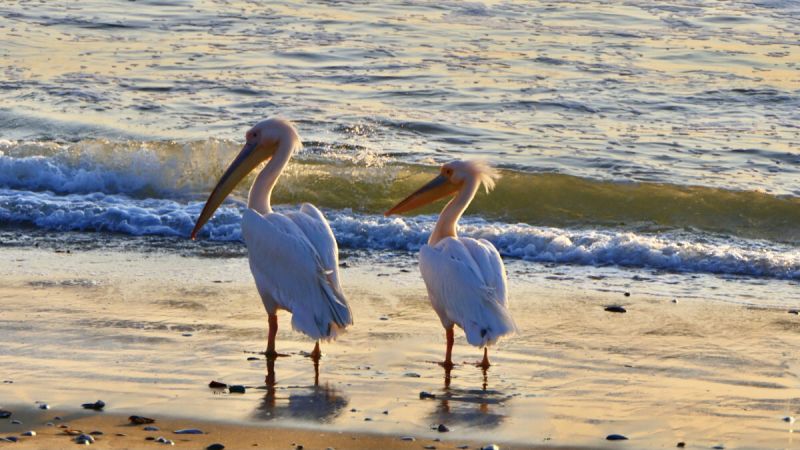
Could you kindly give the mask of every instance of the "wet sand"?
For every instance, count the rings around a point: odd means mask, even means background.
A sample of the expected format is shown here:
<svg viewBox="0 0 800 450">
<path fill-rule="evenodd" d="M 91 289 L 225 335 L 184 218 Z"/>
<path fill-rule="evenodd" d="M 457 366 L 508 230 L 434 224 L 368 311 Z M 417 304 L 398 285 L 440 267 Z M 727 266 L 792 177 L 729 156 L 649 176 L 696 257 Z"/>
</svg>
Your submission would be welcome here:
<svg viewBox="0 0 800 450">
<path fill-rule="evenodd" d="M 302 355 L 314 345 L 290 330 L 288 315 L 282 314 L 277 349 L 291 356 L 276 360 L 271 379 L 262 353 L 266 336 L 266 319 L 244 258 L 206 258 L 172 252 L 120 252 L 3 248 L 0 329 L 5 343 L 0 349 L 0 382 L 0 406 L 22 416 L 35 414 L 40 400 L 70 418 L 82 403 L 102 399 L 107 403 L 106 412 L 68 421 L 77 428 L 115 433 L 130 413 L 158 418 L 163 430 L 194 426 L 215 433 L 175 444 L 196 447 L 222 438 L 249 438 L 265 448 L 285 446 L 322 432 L 321 447 L 349 448 L 353 435 L 367 448 L 421 448 L 433 439 L 447 437 L 447 445 L 482 445 L 619 447 L 634 448 L 671 448 L 684 441 L 688 448 L 791 448 L 798 444 L 784 416 L 800 416 L 800 366 L 797 349 L 800 344 L 800 317 L 781 309 L 755 309 L 746 305 L 704 300 L 702 292 L 674 304 L 669 296 L 648 293 L 646 284 L 626 278 L 577 281 L 571 276 L 521 276 L 545 270 L 543 266 L 516 261 L 508 264 L 512 307 L 521 332 L 490 352 L 494 364 L 486 374 L 470 364 L 481 355 L 457 334 L 454 359 L 460 362 L 448 377 L 437 363 L 442 357 L 445 336 L 429 305 L 413 259 L 395 254 L 345 255 L 342 279 L 355 312 L 356 326 L 336 343 L 325 344 L 317 378 L 311 361 Z M 244 395 L 208 389 L 211 380 L 247 386 Z M 0 419 L 3 435 L 24 432 L 35 425 L 15 425 Z M 106 444 L 138 446 L 145 435 L 138 431 L 126 440 Z M 26 446 L 46 441 L 57 430 L 46 427 Z M 627 314 L 605 312 L 608 304 L 623 304 Z M 625 443 L 605 441 L 614 432 L 630 438 Z M 452 431 L 441 434 L 431 427 L 445 423 Z M 419 399 L 421 390 L 437 395 L 435 399 Z M 411 444 L 397 439 L 406 435 L 418 439 Z M 48 419 L 44 416 L 30 420 L 36 424 Z"/>
</svg>

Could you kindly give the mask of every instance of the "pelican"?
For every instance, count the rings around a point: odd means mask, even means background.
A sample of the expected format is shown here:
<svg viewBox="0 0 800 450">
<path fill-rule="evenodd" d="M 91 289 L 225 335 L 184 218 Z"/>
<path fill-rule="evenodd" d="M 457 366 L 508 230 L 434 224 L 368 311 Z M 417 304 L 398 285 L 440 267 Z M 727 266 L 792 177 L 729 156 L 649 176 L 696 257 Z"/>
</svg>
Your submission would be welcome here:
<svg viewBox="0 0 800 450">
<path fill-rule="evenodd" d="M 484 348 L 483 360 L 478 364 L 485 370 L 489 368 L 488 346 L 494 344 L 500 337 L 513 333 L 516 327 L 508 308 L 505 269 L 501 258 L 495 247 L 485 239 L 461 238 L 457 236 L 457 223 L 482 185 L 488 193 L 494 186 L 499 174 L 485 163 L 472 161 L 455 161 L 443 165 L 438 176 L 386 212 L 386 216 L 406 212 L 451 195 L 456 194 L 446 205 L 442 211 L 427 244 L 422 247 L 419 254 L 420 270 L 427 289 L 429 299 L 446 332 L 446 346 L 445 361 L 441 364 L 447 369 L 452 368 L 452 349 L 454 342 L 454 324 L 463 329 L 469 344 Z"/>
<path fill-rule="evenodd" d="M 268 342 L 266 354 L 269 359 L 280 355 L 275 350 L 275 339 L 278 328 L 277 310 L 282 309 L 292 313 L 292 329 L 303 333 L 316 341 L 314 349 L 310 355 L 317 362 L 320 356 L 319 340 L 332 340 L 353 321 L 351 311 L 339 282 L 337 242 L 324 215 L 313 205 L 304 203 L 298 211 L 284 214 L 273 212 L 271 205 L 271 195 L 279 177 L 295 150 L 301 147 L 301 141 L 293 125 L 288 121 L 272 118 L 260 122 L 247 131 L 245 145 L 223 175 L 209 197 L 191 234 L 193 239 L 223 201 L 240 181 L 262 162 L 269 161 L 255 179 L 249 192 L 248 206 L 242 217 L 242 235 L 248 250 L 249 263 L 256 286 L 268 315 Z"/>
</svg>

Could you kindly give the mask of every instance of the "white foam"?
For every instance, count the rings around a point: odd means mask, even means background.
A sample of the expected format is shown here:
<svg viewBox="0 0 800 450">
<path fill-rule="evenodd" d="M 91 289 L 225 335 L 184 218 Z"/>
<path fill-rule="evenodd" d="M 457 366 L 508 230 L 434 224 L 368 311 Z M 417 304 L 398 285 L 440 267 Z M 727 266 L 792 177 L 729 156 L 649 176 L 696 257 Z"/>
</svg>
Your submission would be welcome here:
<svg viewBox="0 0 800 450">
<path fill-rule="evenodd" d="M 490 240 L 504 256 L 532 261 L 598 266 L 615 265 L 658 269 L 672 271 L 743 275 L 785 279 L 800 279 L 800 249 L 768 242 L 716 237 L 703 234 L 668 234 L 654 235 L 612 230 L 576 230 L 490 222 L 477 218 L 466 218 L 461 222 L 460 235 Z M 0 222 L 39 227 L 54 230 L 89 231 L 107 231 L 139 236 L 146 235 L 188 237 L 202 206 L 201 202 L 183 203 L 165 199 L 136 199 L 122 195 L 97 193 L 60 195 L 47 192 L 35 192 L 0 189 Z M 425 244 L 434 224 L 435 216 L 395 217 L 356 214 L 345 210 L 327 210 L 326 214 L 341 247 L 354 249 L 415 251 Z M 203 229 L 199 238 L 220 241 L 241 241 L 240 226 L 243 203 L 227 202 Z M 285 211 L 291 207 L 278 207 L 278 211 Z"/>
</svg>

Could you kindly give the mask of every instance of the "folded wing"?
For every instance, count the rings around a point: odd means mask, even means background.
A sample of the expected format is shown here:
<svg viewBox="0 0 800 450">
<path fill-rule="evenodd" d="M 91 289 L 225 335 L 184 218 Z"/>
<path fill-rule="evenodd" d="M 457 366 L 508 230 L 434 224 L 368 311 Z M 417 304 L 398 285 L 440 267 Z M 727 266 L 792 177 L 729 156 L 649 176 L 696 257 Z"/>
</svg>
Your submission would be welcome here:
<svg viewBox="0 0 800 450">
<path fill-rule="evenodd" d="M 420 268 L 433 306 L 445 326 L 456 324 L 463 328 L 470 345 L 483 346 L 494 344 L 500 337 L 513 333 L 516 327 L 508 309 L 508 302 L 506 296 L 506 278 L 504 266 L 496 249 L 487 241 L 468 238 L 454 238 L 450 237 L 442 240 L 433 246 L 424 245 L 420 252 Z"/>
<path fill-rule="evenodd" d="M 314 339 L 330 339 L 352 322 L 352 314 L 339 284 L 338 267 L 338 251 L 334 237 L 323 215 L 311 205 L 303 205 L 300 212 L 287 214 L 270 213 L 263 216 L 250 209 L 245 211 L 242 224 L 242 234 L 248 249 L 250 266 L 259 291 L 266 304 L 269 300 L 292 313 L 292 327 Z"/>
</svg>

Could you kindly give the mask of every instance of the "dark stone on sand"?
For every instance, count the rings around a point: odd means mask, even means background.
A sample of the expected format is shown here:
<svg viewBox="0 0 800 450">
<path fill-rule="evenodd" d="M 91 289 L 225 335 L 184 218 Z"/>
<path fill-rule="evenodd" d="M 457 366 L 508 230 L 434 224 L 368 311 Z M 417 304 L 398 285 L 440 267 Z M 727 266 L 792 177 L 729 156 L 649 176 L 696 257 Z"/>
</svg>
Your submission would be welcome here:
<svg viewBox="0 0 800 450">
<path fill-rule="evenodd" d="M 9 436 L 5 438 L 6 441 L 11 442 L 18 442 L 19 438 L 18 438 L 15 436 Z"/>
<path fill-rule="evenodd" d="M 450 430 L 447 426 L 443 424 L 439 424 L 437 428 L 437 431 L 440 432 L 449 432 Z"/>
<path fill-rule="evenodd" d="M 83 444 L 85 445 L 87 443 L 91 444 L 95 442 L 95 440 L 93 436 L 85 434 L 81 434 L 75 438 L 75 442 L 79 444 Z"/>
<path fill-rule="evenodd" d="M 145 431 L 159 431 L 159 428 L 156 426 L 147 426 L 142 429 Z"/>
<path fill-rule="evenodd" d="M 678 442 L 676 446 L 678 448 L 684 448 L 686 446 L 685 442 Z"/>
<path fill-rule="evenodd" d="M 12 419 L 14 420 L 11 420 L 11 424 L 20 425 L 22 424 L 22 421 L 16 419 Z"/>
<path fill-rule="evenodd" d="M 103 409 L 106 405 L 102 400 L 97 400 L 96 402 L 92 403 L 85 403 L 81 405 L 84 409 L 87 409 L 99 411 Z"/>
<path fill-rule="evenodd" d="M 436 397 L 436 395 L 426 391 L 421 391 L 419 394 L 419 398 L 422 399 L 435 399 Z"/>
<path fill-rule="evenodd" d="M 2 410 L 0 410 L 0 419 L 5 419 L 9 418 L 12 414 L 10 411 Z"/>
<path fill-rule="evenodd" d="M 606 440 L 612 441 L 627 440 L 629 439 L 625 436 L 620 434 L 611 434 L 606 437 Z"/>
<path fill-rule="evenodd" d="M 154 441 L 155 439 L 155 437 L 151 436 L 147 436 L 145 439 L 145 440 Z"/>
<path fill-rule="evenodd" d="M 177 434 L 204 434 L 203 430 L 197 429 L 181 429 L 179 430 L 175 430 L 174 433 Z"/>
<path fill-rule="evenodd" d="M 233 386 L 229 386 L 229 392 L 232 393 L 238 393 L 243 394 L 247 391 L 246 390 L 245 386 L 239 385 L 231 385 Z"/>
<path fill-rule="evenodd" d="M 789 314 L 800 315 L 800 310 L 794 309 L 790 309 L 788 312 Z"/>
<path fill-rule="evenodd" d="M 88 434 L 95 436 L 99 436 L 104 435 L 104 432 L 100 431 L 93 431 Z"/>
<path fill-rule="evenodd" d="M 630 295 L 630 292 L 625 292 L 624 295 L 626 297 L 630 297 L 631 293 Z"/>
<path fill-rule="evenodd" d="M 299 443 L 296 447 L 295 446 L 296 450 L 303 450 L 304 446 L 300 444 Z"/>
<path fill-rule="evenodd" d="M 32 431 L 27 431 L 22 433 L 21 435 L 27 437 L 31 437 L 36 436 L 36 432 L 31 430 Z"/>
<path fill-rule="evenodd" d="M 364 418 L 364 421 L 372 421 L 372 418 L 368 417 Z"/>
<path fill-rule="evenodd" d="M 255 361 L 260 359 L 257 357 L 248 357 L 247 360 L 250 361 Z"/>
<path fill-rule="evenodd" d="M 214 443 L 206 447 L 206 450 L 222 450 L 226 447 L 223 444 L 219 443 Z"/>
<path fill-rule="evenodd" d="M 389 411 L 388 410 L 384 410 L 383 413 L 384 415 L 388 415 L 389 413 Z"/>
<path fill-rule="evenodd" d="M 211 381 L 208 386 L 210 387 L 208 388 L 223 389 L 228 387 L 227 384 L 221 382 L 215 381 Z"/>
<path fill-rule="evenodd" d="M 627 313 L 626 309 L 622 306 L 616 305 L 605 306 L 604 310 L 608 312 L 619 313 Z"/>
<path fill-rule="evenodd" d="M 146 424 L 150 424 L 155 422 L 155 419 L 150 418 L 142 416 L 133 415 L 129 417 L 129 421 L 133 424 L 139 425 Z"/>
<path fill-rule="evenodd" d="M 115 435 L 119 437 L 125 437 L 128 435 L 124 433 L 116 433 Z"/>
<path fill-rule="evenodd" d="M 54 420 L 59 421 L 64 419 L 60 416 L 56 416 L 55 415 Z"/>
</svg>

